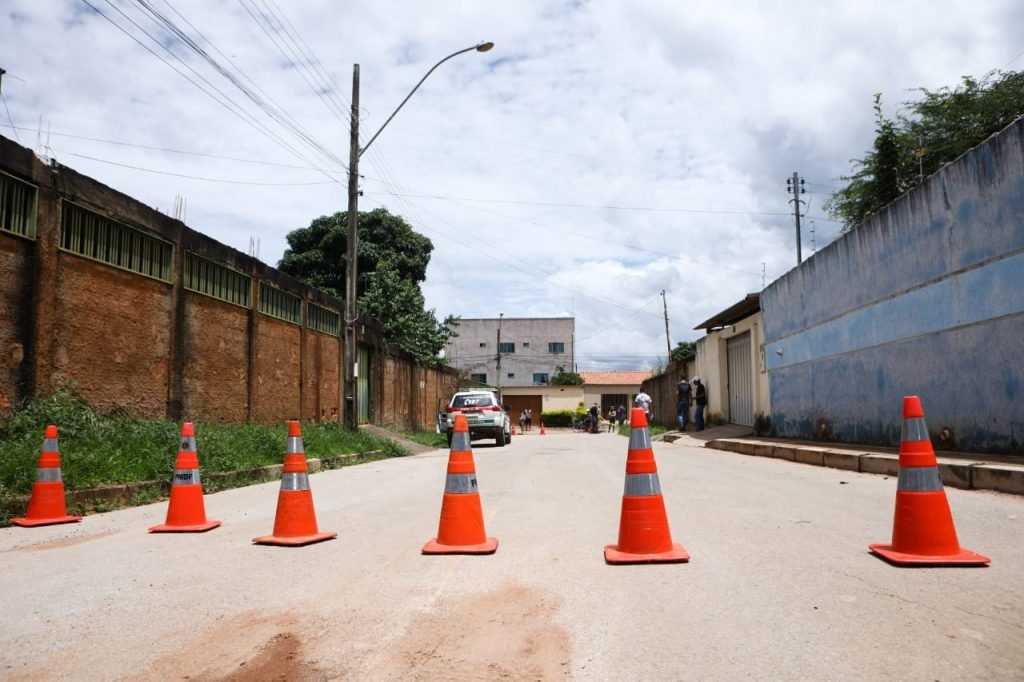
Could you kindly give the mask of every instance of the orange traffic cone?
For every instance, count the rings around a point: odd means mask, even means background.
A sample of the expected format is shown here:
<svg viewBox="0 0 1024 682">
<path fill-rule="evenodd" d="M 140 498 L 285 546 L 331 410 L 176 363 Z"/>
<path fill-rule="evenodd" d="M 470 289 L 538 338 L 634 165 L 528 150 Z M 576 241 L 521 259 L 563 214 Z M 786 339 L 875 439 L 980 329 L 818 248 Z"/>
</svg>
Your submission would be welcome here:
<svg viewBox="0 0 1024 682">
<path fill-rule="evenodd" d="M 45 430 L 44 441 L 38 465 L 36 477 L 25 518 L 12 518 L 11 522 L 19 526 L 28 527 L 76 522 L 81 520 L 82 516 L 69 516 L 67 513 L 58 442 L 58 431 L 56 425 L 48 425 Z"/>
<path fill-rule="evenodd" d="M 516 435 L 516 431 L 514 423 L 512 426 L 511 424 L 511 429 L 510 434 L 511 436 L 515 436 Z"/>
<path fill-rule="evenodd" d="M 187 422 L 182 425 L 179 448 L 171 490 L 169 506 L 165 524 L 149 528 L 149 532 L 204 532 L 219 526 L 222 522 L 214 520 L 208 521 L 206 517 L 193 423 Z"/>
<path fill-rule="evenodd" d="M 455 420 L 440 518 L 438 535 L 423 546 L 422 554 L 490 554 L 496 551 L 499 542 L 496 538 L 486 537 L 467 420 L 464 415 L 458 414 Z"/>
<path fill-rule="evenodd" d="M 960 547 L 947 499 L 940 477 L 934 452 L 927 429 L 919 396 L 906 396 L 903 405 L 903 423 L 899 459 L 899 470 L 892 540 L 890 545 L 876 544 L 869 545 L 869 549 L 892 563 L 899 565 L 988 565 L 991 559 Z"/>
<path fill-rule="evenodd" d="M 289 421 L 288 437 L 273 535 L 254 538 L 253 542 L 257 544 L 288 546 L 302 546 L 337 537 L 337 532 L 318 532 L 312 496 L 309 485 L 308 470 L 305 457 L 300 425 L 298 421 Z"/>
<path fill-rule="evenodd" d="M 631 427 L 626 469 L 625 486 L 621 512 L 618 544 L 605 546 L 605 561 L 610 564 L 687 562 L 690 556 L 682 545 L 672 542 L 645 413 L 642 408 L 633 408 L 630 422 Z"/>
<path fill-rule="evenodd" d="M 546 435 L 543 422 L 541 420 L 540 425 L 540 430 L 539 435 Z"/>
</svg>

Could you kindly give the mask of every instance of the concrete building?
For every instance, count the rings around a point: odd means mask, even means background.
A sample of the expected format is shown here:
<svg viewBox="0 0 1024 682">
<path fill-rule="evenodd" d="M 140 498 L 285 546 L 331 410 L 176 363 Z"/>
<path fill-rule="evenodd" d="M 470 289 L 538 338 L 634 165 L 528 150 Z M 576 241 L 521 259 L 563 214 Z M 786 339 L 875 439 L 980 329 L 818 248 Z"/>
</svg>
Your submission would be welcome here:
<svg viewBox="0 0 1024 682">
<path fill-rule="evenodd" d="M 458 370 L 465 381 L 495 386 L 501 389 L 504 401 L 515 419 L 524 408 L 532 410 L 535 425 L 542 412 L 575 408 L 584 395 L 578 386 L 547 386 L 559 366 L 572 372 L 575 360 L 575 318 L 499 318 L 464 318 L 460 320 L 457 337 L 451 339 L 444 350 L 450 365 Z"/>
<path fill-rule="evenodd" d="M 692 375 L 700 377 L 707 390 L 708 402 L 705 412 L 705 421 L 737 424 L 753 427 L 758 419 L 766 420 L 771 413 L 768 378 L 764 354 L 764 328 L 760 306 L 760 294 L 753 293 L 694 328 L 704 329 L 707 335 L 697 341 L 697 353 Z"/>
<path fill-rule="evenodd" d="M 652 375 L 648 369 L 637 371 L 608 371 L 580 372 L 580 376 L 584 379 L 584 406 L 589 409 L 592 404 L 597 403 L 601 410 L 601 416 L 606 417 L 610 407 L 626 406 L 627 412 L 632 407 L 635 396 L 640 392 L 642 383 Z"/>
<path fill-rule="evenodd" d="M 468 379 L 478 383 L 501 387 L 538 386 L 546 385 L 559 366 L 572 372 L 574 364 L 574 342 L 575 318 L 462 318 L 458 330 L 458 336 L 450 340 L 445 349 L 445 356 L 451 366 L 460 370 Z"/>
</svg>

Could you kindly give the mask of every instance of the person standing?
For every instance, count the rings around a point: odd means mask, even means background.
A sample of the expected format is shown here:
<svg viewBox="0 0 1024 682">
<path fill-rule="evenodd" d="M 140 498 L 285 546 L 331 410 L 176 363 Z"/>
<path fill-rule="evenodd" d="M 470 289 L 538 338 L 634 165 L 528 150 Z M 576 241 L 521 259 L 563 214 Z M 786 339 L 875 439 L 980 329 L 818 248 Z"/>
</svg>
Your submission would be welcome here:
<svg viewBox="0 0 1024 682">
<path fill-rule="evenodd" d="M 620 404 L 616 411 L 618 422 L 620 431 L 624 425 L 626 417 L 626 410 L 624 406 Z"/>
<path fill-rule="evenodd" d="M 530 432 L 532 425 L 532 408 L 527 408 L 525 411 L 525 430 Z"/>
<path fill-rule="evenodd" d="M 686 376 L 682 374 L 676 388 L 677 392 L 677 419 L 680 430 L 685 432 L 688 420 L 691 397 L 691 388 Z"/>
<path fill-rule="evenodd" d="M 600 426 L 599 423 L 600 415 L 597 403 L 594 402 L 589 411 L 591 423 L 591 431 L 589 432 L 596 434 L 600 432 L 599 430 Z"/>
<path fill-rule="evenodd" d="M 642 390 L 635 398 L 635 405 L 643 409 L 647 418 L 648 424 L 651 424 L 652 410 L 652 398 Z"/>
<path fill-rule="evenodd" d="M 694 389 L 695 415 L 695 426 L 697 431 L 701 431 L 705 429 L 704 416 L 704 410 L 707 404 L 707 393 L 705 387 L 698 376 L 693 379 Z"/>
<path fill-rule="evenodd" d="M 610 406 L 607 416 L 608 422 L 608 432 L 613 433 L 615 429 L 615 423 L 617 418 L 617 414 L 616 410 L 614 406 Z"/>
</svg>

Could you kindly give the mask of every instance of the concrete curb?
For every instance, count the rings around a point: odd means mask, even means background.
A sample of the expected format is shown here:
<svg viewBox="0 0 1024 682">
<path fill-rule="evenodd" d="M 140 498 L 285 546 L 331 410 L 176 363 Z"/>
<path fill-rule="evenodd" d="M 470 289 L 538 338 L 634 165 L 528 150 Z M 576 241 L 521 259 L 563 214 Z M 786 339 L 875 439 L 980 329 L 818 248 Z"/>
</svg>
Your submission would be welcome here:
<svg viewBox="0 0 1024 682">
<path fill-rule="evenodd" d="M 146 481 L 66 491 L 66 504 L 71 509 L 89 511 L 103 505 L 120 506 L 131 506 L 139 497 L 168 498 L 170 493 L 170 481 Z M 201 480 L 206 494 L 242 486 L 236 484 L 252 485 L 281 478 L 283 463 L 250 469 L 227 472 L 201 473 Z M 313 473 L 340 467 L 351 460 L 378 457 L 383 454 L 383 449 L 358 453 L 351 453 L 321 458 L 311 458 L 306 461 L 309 472 Z M 27 506 L 30 495 L 22 495 L 17 498 Z"/>
<path fill-rule="evenodd" d="M 900 466 L 898 455 L 805 445 L 782 445 L 750 439 L 722 438 L 706 442 L 703 447 L 754 456 L 770 457 L 805 464 L 896 477 Z M 968 490 L 987 490 L 1024 496 L 1024 466 L 957 459 L 938 458 L 940 476 L 944 485 Z"/>
</svg>

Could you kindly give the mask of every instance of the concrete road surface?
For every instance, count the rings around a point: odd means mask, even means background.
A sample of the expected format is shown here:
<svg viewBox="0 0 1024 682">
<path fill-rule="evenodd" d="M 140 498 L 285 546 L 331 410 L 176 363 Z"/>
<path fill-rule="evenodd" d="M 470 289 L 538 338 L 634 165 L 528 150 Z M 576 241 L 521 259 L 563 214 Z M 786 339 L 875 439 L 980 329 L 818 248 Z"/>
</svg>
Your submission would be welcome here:
<svg viewBox="0 0 1024 682">
<path fill-rule="evenodd" d="M 532 433 L 501 449 L 482 442 L 473 448 L 488 532 L 501 540 L 493 556 L 421 556 L 420 548 L 437 530 L 448 452 L 441 451 L 316 474 L 310 478 L 321 530 L 338 531 L 338 539 L 298 549 L 251 545 L 251 538 L 272 532 L 279 485 L 272 483 L 206 496 L 207 514 L 224 525 L 205 534 L 147 535 L 147 527 L 164 521 L 166 503 L 86 517 L 79 525 L 0 529 L 0 679 L 137 680 L 458 680 L 503 679 L 657 680 L 1024 680 L 1024 498 L 947 489 L 962 546 L 992 557 L 989 568 L 896 568 L 867 553 L 867 544 L 890 539 L 896 480 L 673 444 L 654 444 L 673 536 L 693 554 L 689 564 L 607 566 L 602 547 L 617 540 L 627 440 L 617 435 Z"/>
</svg>

